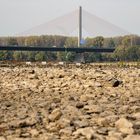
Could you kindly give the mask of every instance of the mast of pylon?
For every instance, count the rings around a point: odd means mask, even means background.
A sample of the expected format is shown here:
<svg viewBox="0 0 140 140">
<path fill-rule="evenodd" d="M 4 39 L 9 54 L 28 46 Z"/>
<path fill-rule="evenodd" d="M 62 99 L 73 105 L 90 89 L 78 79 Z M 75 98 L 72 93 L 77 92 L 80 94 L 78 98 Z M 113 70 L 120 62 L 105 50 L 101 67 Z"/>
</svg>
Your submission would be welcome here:
<svg viewBox="0 0 140 140">
<path fill-rule="evenodd" d="M 79 10 L 79 29 L 78 42 L 78 47 L 82 46 L 81 45 L 82 35 L 82 7 L 80 5 Z"/>
</svg>

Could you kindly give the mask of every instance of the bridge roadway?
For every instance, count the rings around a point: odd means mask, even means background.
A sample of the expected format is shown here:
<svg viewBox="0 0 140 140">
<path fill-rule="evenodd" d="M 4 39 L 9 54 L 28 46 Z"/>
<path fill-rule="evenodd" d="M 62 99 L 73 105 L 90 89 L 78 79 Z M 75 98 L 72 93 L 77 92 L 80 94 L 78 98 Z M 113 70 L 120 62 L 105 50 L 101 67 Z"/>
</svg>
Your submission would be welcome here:
<svg viewBox="0 0 140 140">
<path fill-rule="evenodd" d="M 111 48 L 91 48 L 93 47 L 87 48 L 80 48 L 82 47 L 78 48 L 68 48 L 52 47 L 41 47 L 25 46 L 0 46 L 0 50 L 3 51 L 44 51 L 59 52 L 57 51 L 62 52 L 66 52 L 64 51 L 71 52 L 81 53 L 86 52 L 91 52 L 106 53 L 111 53 L 115 51 L 115 49 Z"/>
</svg>

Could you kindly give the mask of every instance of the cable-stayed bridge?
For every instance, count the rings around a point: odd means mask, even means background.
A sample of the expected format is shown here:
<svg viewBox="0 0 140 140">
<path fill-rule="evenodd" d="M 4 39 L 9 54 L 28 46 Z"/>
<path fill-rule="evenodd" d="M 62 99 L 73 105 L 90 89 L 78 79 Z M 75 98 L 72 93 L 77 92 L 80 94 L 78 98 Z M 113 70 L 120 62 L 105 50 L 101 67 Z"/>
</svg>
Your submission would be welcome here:
<svg viewBox="0 0 140 140">
<path fill-rule="evenodd" d="M 54 52 L 58 51 L 65 52 L 74 52 L 78 53 L 91 52 L 98 52 L 102 53 L 103 52 L 111 53 L 116 49 L 110 48 L 77 48 L 79 47 L 75 48 L 59 48 L 55 47 L 57 48 L 50 47 L 52 48 L 48 47 L 39 47 L 23 46 L 0 46 L 0 50 L 17 51 L 49 51 Z"/>
<path fill-rule="evenodd" d="M 31 29 L 19 34 L 21 36 L 40 35 L 55 35 L 72 36 L 76 36 L 78 35 L 77 30 L 79 30 L 79 10 L 76 10 L 72 12 L 45 23 Z M 83 33 L 83 37 L 92 37 L 101 36 L 106 37 L 121 36 L 130 34 L 130 33 L 119 27 L 92 14 L 84 10 L 82 10 L 82 30 L 86 33 Z"/>
<path fill-rule="evenodd" d="M 78 30 L 78 32 L 76 36 L 78 35 L 78 41 L 77 48 L 58 48 L 57 45 L 54 49 L 53 47 L 49 48 L 42 47 L 20 46 L 0 46 L 0 50 L 21 51 L 52 51 L 52 52 L 56 51 L 60 51 L 64 52 L 65 51 L 81 53 L 86 52 L 98 52 L 103 53 L 101 52 L 106 52 L 110 53 L 114 51 L 116 49 L 110 48 L 105 48 L 107 49 L 101 48 L 88 48 L 88 45 L 85 49 L 81 47 L 82 43 L 83 33 L 83 28 L 89 35 L 90 36 L 120 36 L 129 34 L 130 33 L 106 21 L 91 14 L 86 11 L 82 10 L 82 7 L 80 7 L 79 10 L 77 10 L 64 16 L 58 18 L 46 23 L 39 26 L 33 28 L 19 35 L 20 36 L 24 36 L 43 35 L 57 35 L 72 36 L 71 33 L 72 33 L 76 30 Z"/>
</svg>

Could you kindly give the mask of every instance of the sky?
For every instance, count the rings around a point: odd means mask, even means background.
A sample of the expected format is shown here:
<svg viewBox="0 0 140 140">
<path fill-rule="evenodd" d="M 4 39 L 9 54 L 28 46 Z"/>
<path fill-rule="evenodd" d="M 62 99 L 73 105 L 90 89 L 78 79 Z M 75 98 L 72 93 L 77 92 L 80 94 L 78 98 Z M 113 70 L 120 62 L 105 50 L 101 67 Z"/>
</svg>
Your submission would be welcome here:
<svg viewBox="0 0 140 140">
<path fill-rule="evenodd" d="M 140 0 L 0 0 L 0 36 L 11 36 L 27 30 L 31 28 L 46 22 L 56 18 L 57 17 L 64 15 L 77 9 L 80 5 L 87 11 L 108 21 L 124 29 L 133 34 L 137 34 L 140 35 L 140 17 L 139 19 L 140 13 Z"/>
</svg>

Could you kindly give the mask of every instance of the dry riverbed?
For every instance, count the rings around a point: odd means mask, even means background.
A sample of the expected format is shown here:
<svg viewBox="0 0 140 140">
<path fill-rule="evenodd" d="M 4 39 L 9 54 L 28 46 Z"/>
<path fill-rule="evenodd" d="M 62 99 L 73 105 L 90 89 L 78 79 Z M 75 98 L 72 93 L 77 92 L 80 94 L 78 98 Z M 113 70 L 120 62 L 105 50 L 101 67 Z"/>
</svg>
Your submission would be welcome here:
<svg viewBox="0 0 140 140">
<path fill-rule="evenodd" d="M 70 66 L 66 66 L 30 67 L 25 67 L 21 66 L 13 67 L 0 67 L 0 140 L 93 140 L 140 140 L 140 69 L 135 67 L 119 68 L 114 66 L 112 67 L 108 66 L 104 67 L 103 66 L 97 67 L 89 65 L 76 66 L 72 65 Z"/>
</svg>

